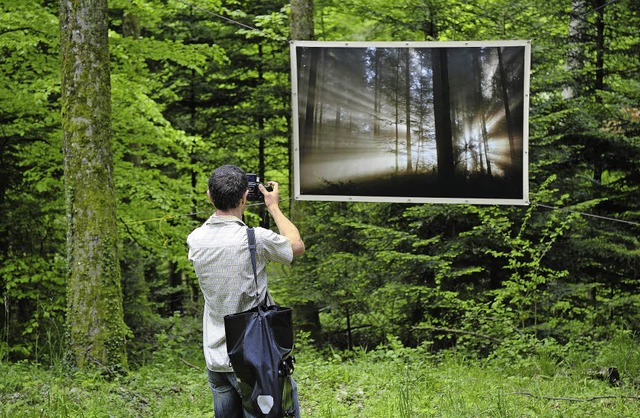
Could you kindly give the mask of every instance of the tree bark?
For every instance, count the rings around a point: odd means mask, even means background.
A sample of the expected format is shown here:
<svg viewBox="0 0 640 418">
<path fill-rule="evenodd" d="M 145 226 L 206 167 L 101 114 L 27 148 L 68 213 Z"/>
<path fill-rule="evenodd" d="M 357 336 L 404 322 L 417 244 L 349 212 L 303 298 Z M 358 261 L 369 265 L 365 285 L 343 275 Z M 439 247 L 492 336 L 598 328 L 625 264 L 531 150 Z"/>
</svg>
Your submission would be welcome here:
<svg viewBox="0 0 640 418">
<path fill-rule="evenodd" d="M 107 0 L 61 0 L 62 92 L 62 117 L 66 208 L 67 214 L 68 297 L 67 322 L 71 359 L 79 369 L 98 368 L 109 374 L 126 369 L 127 361 L 125 346 L 126 327 L 123 320 L 122 295 L 117 249 L 116 205 L 111 148 L 111 108 Z"/>
<path fill-rule="evenodd" d="M 586 60 L 584 47 L 588 25 L 586 20 L 586 16 L 591 8 L 588 0 L 572 0 L 568 35 L 568 39 L 569 49 L 568 47 L 565 69 L 572 76 L 563 90 L 563 98 L 568 99 L 574 98 L 577 94 L 579 79 L 578 73 L 583 67 Z"/>
<path fill-rule="evenodd" d="M 313 5 L 313 0 L 292 0 L 291 3 L 290 26 L 291 38 L 293 40 L 310 40 L 314 39 L 314 28 Z"/>
</svg>

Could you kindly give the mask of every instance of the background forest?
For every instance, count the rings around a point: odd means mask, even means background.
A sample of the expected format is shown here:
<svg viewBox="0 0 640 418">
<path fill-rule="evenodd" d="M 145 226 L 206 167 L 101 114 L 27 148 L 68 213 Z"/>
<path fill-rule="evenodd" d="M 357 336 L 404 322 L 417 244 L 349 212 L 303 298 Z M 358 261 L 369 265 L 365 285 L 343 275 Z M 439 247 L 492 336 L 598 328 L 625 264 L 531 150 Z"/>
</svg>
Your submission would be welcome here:
<svg viewBox="0 0 640 418">
<path fill-rule="evenodd" d="M 530 206 L 497 206 L 284 201 L 282 205 L 300 229 L 308 251 L 289 268 L 272 270 L 271 283 L 278 302 L 295 307 L 300 335 L 311 345 L 335 350 L 379 347 L 418 348 L 432 354 L 454 349 L 474 358 L 521 358 L 551 344 L 561 350 L 590 347 L 626 335 L 636 344 L 640 325 L 640 41 L 640 3 L 635 0 L 404 0 L 319 0 L 314 3 L 315 40 L 409 41 L 529 39 L 532 43 L 529 156 Z M 186 235 L 212 213 L 206 198 L 206 179 L 213 168 L 224 163 L 235 164 L 266 179 L 280 182 L 283 197 L 290 197 L 291 96 L 289 58 L 289 5 L 287 1 L 149 0 L 113 0 L 109 1 L 113 147 L 121 282 L 129 364 L 133 368 L 151 361 L 153 353 L 163 347 L 200 349 L 201 300 L 198 285 L 186 255 Z M 0 3 L 0 305 L 0 359 L 51 364 L 63 359 L 67 297 L 65 202 L 61 122 L 59 3 L 51 0 L 5 0 Z M 258 225 L 262 207 L 253 206 L 247 223 Z"/>
</svg>

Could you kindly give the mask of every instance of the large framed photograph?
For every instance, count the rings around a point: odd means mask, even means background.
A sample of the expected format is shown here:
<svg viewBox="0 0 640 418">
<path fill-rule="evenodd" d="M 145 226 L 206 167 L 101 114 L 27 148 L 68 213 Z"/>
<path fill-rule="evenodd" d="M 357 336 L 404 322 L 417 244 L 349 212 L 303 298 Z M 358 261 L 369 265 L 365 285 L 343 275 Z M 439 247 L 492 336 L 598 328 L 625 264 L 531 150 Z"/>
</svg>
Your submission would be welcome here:
<svg viewBox="0 0 640 418">
<path fill-rule="evenodd" d="M 528 133 L 530 41 L 452 42 L 335 42 L 291 41 L 294 172 L 294 197 L 300 200 L 496 204 L 528 204 Z"/>
</svg>

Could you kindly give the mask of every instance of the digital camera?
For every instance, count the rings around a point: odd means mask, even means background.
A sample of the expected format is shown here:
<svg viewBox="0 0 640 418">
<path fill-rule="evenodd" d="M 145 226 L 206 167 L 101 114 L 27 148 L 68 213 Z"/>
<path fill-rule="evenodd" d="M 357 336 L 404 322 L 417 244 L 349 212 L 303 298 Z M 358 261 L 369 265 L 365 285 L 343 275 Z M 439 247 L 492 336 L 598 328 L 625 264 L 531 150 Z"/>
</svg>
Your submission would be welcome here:
<svg viewBox="0 0 640 418">
<path fill-rule="evenodd" d="M 260 184 L 260 177 L 255 174 L 247 173 L 248 187 L 249 192 L 247 197 L 248 201 L 260 201 L 264 200 L 264 196 L 259 189 L 258 185 Z M 269 191 L 273 190 L 271 186 L 265 186 L 265 188 Z"/>
</svg>

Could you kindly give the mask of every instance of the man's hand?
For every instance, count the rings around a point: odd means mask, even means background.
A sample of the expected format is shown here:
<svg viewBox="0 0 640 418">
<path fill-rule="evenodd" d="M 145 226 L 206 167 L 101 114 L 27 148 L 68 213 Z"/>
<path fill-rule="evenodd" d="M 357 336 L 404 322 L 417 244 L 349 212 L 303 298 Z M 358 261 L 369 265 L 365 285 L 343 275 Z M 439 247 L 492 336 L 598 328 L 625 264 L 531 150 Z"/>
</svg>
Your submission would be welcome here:
<svg viewBox="0 0 640 418">
<path fill-rule="evenodd" d="M 272 187 L 272 191 L 268 191 L 263 184 L 259 184 L 258 187 L 260 191 L 264 197 L 264 202 L 267 208 L 273 205 L 279 205 L 279 184 L 274 181 L 270 181 L 266 184 Z"/>
</svg>

